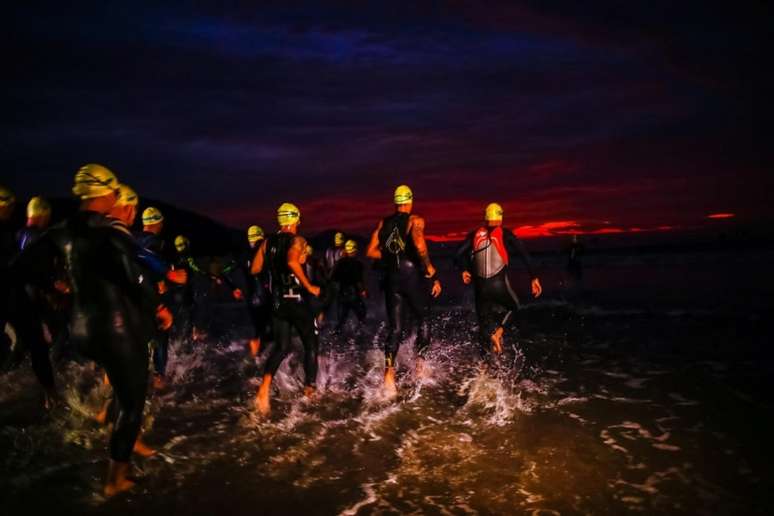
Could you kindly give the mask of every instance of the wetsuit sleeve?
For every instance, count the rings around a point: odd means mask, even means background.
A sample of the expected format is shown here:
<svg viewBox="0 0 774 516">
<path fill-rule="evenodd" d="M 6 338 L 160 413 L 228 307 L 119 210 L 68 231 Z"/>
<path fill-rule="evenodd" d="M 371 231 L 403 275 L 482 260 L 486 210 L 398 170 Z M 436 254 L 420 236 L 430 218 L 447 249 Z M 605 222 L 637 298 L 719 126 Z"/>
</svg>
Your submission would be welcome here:
<svg viewBox="0 0 774 516">
<path fill-rule="evenodd" d="M 357 281 L 356 286 L 357 284 L 358 293 L 362 292 L 366 290 L 365 275 L 365 269 L 362 263 L 358 261 L 357 264 Z"/>
<path fill-rule="evenodd" d="M 507 229 L 503 228 L 503 232 L 506 249 L 510 255 L 518 254 L 531 278 L 535 278 L 536 276 L 532 268 L 530 257 L 523 245 L 522 241 L 516 237 L 514 233 Z"/>
<path fill-rule="evenodd" d="M 474 232 L 471 232 L 457 249 L 454 258 L 454 264 L 457 269 L 464 271 L 470 271 L 471 267 L 471 256 L 473 237 Z"/>
</svg>

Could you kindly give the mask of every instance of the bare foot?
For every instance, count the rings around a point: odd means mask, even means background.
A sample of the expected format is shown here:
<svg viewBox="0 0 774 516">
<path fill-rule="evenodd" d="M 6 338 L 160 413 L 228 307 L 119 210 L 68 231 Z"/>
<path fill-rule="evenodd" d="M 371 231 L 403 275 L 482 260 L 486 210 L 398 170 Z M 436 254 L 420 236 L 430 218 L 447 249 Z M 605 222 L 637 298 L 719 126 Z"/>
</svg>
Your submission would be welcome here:
<svg viewBox="0 0 774 516">
<path fill-rule="evenodd" d="M 490 338 L 492 342 L 492 348 L 493 352 L 497 354 L 501 354 L 503 350 L 502 351 L 502 346 L 504 329 L 500 326 L 492 335 Z"/>
<path fill-rule="evenodd" d="M 96 422 L 100 425 L 104 425 L 106 423 L 107 417 L 107 403 L 103 409 L 102 409 L 96 414 L 94 418 Z"/>
<path fill-rule="evenodd" d="M 159 390 L 163 390 L 166 386 L 166 381 L 165 381 L 163 376 L 156 374 L 153 379 L 153 385 L 154 389 Z"/>
<path fill-rule="evenodd" d="M 149 457 L 154 455 L 157 453 L 155 449 L 153 449 L 148 446 L 138 438 L 135 442 L 133 450 L 134 452 L 143 457 Z"/>
<path fill-rule="evenodd" d="M 395 382 L 395 371 L 394 367 L 389 367 L 385 369 L 384 384 L 384 392 L 387 397 L 392 397 L 397 395 L 397 390 Z"/>
<path fill-rule="evenodd" d="M 111 497 L 121 492 L 131 489 L 136 484 L 127 478 L 130 470 L 129 463 L 112 461 L 111 460 L 108 474 L 108 478 L 104 490 L 104 495 L 107 497 Z"/>
<path fill-rule="evenodd" d="M 259 388 L 258 392 L 255 399 L 255 406 L 259 413 L 264 416 L 268 415 L 270 412 L 270 402 L 269 398 L 272 379 L 270 374 L 265 375 L 262 383 Z"/>
<path fill-rule="evenodd" d="M 261 343 L 261 339 L 251 339 L 249 343 L 250 353 L 251 357 L 255 357 L 260 353 Z"/>
</svg>

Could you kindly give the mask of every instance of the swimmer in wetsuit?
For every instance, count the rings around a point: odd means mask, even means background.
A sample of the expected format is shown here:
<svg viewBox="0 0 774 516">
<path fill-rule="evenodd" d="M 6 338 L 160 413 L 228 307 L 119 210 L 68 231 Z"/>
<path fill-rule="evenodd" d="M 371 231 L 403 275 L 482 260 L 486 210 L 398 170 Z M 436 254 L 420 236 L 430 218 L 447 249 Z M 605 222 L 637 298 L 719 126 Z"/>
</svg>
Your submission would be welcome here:
<svg viewBox="0 0 774 516">
<path fill-rule="evenodd" d="M 503 209 L 498 203 L 490 203 L 485 210 L 485 224 L 469 234 L 456 253 L 455 262 L 462 270 L 462 280 L 466 284 L 473 282 L 475 295 L 475 304 L 480 336 L 480 352 L 483 359 L 490 350 L 497 354 L 502 353 L 503 332 L 514 312 L 519 309 L 519 300 L 511 288 L 508 276 L 508 267 L 511 254 L 519 254 L 531 278 L 531 288 L 533 296 L 537 298 L 542 294 L 542 288 L 539 280 L 533 273 L 528 255 L 519 239 L 509 229 L 502 227 Z M 496 311 L 499 306 L 506 310 L 504 317 L 498 317 Z"/>
<path fill-rule="evenodd" d="M 430 297 L 439 297 L 442 288 L 435 268 L 431 263 L 424 235 L 425 219 L 412 213 L 414 195 L 408 186 L 401 185 L 394 192 L 395 213 L 381 221 L 372 235 L 367 252 L 367 257 L 379 261 L 384 275 L 383 283 L 389 331 L 385 347 L 385 392 L 389 395 L 396 394 L 395 377 L 395 360 L 402 335 L 404 310 L 409 311 L 417 328 L 416 346 L 419 357 L 417 368 L 420 374 L 423 367 L 423 356 L 430 344 L 429 312 L 430 308 Z"/>
<path fill-rule="evenodd" d="M 168 264 L 172 262 L 171 256 L 168 252 L 166 242 L 161 236 L 164 225 L 164 217 L 160 210 L 152 206 L 145 209 L 142 214 L 143 232 L 136 238 L 140 246 L 149 251 L 161 260 Z M 153 351 L 153 361 L 155 373 L 153 382 L 156 389 L 163 389 L 166 385 L 166 369 L 168 361 L 170 334 L 170 328 L 159 330 L 154 340 Z M 164 275 L 155 275 L 154 278 L 160 295 L 165 306 L 171 306 L 172 298 Z"/>
<path fill-rule="evenodd" d="M 264 415 L 270 412 L 270 392 L 272 380 L 282 362 L 290 350 L 292 328 L 298 332 L 304 348 L 305 396 L 312 397 L 316 390 L 316 380 L 318 365 L 318 333 L 315 325 L 313 312 L 305 298 L 304 292 L 315 297 L 320 296 L 320 288 L 310 282 L 304 271 L 303 263 L 306 259 L 306 240 L 297 234 L 297 229 L 300 222 L 300 211 L 294 204 L 284 203 L 278 209 L 277 214 L 280 231 L 268 237 L 259 247 L 251 266 L 251 274 L 258 275 L 265 269 L 269 272 L 273 307 L 272 320 L 275 344 L 271 354 L 267 360 L 263 380 L 255 399 L 256 408 Z"/>
<path fill-rule="evenodd" d="M 118 401 L 119 414 L 110 439 L 110 466 L 104 492 L 108 497 L 132 487 L 133 483 L 129 478 L 129 462 L 141 424 L 148 383 L 148 342 L 153 336 L 156 325 L 153 314 L 158 303 L 157 295 L 139 267 L 131 241 L 112 228 L 106 216 L 116 203 L 118 183 L 113 173 L 101 165 L 89 164 L 77 171 L 73 192 L 81 201 L 80 211 L 51 229 L 36 242 L 26 249 L 14 266 L 15 276 L 25 283 L 39 289 L 51 288 L 52 278 L 66 285 L 69 299 L 70 337 L 75 347 L 84 355 L 94 360 L 105 369 Z"/>
<path fill-rule="evenodd" d="M 174 300 L 176 333 L 183 337 L 188 342 L 196 336 L 195 324 L 197 316 L 197 306 L 193 283 L 193 278 L 195 274 L 207 276 L 206 272 L 200 267 L 191 253 L 191 242 L 185 235 L 178 235 L 174 241 L 177 257 L 175 263 L 175 271 L 185 271 L 188 279 L 186 283 L 182 285 L 178 283 L 172 290 Z"/>
<path fill-rule="evenodd" d="M 255 357 L 260 353 L 262 341 L 265 340 L 271 330 L 270 326 L 271 316 L 271 300 L 268 282 L 268 275 L 265 270 L 258 274 L 251 274 L 251 268 L 255 255 L 265 239 L 264 230 L 256 225 L 248 227 L 247 236 L 249 249 L 247 255 L 243 260 L 245 267 L 246 301 L 249 314 L 255 331 L 249 342 L 250 356 Z"/>
<path fill-rule="evenodd" d="M 41 235 L 48 227 L 50 223 L 51 213 L 51 207 L 49 203 L 41 197 L 33 197 L 29 202 L 27 206 L 27 219 L 26 226 L 17 233 L 17 241 L 19 246 L 19 250 L 22 251 L 29 245 L 38 239 Z"/>
<path fill-rule="evenodd" d="M 362 262 L 357 259 L 357 243 L 353 240 L 346 240 L 344 247 L 344 253 L 341 259 L 337 262 L 332 275 L 332 279 L 338 286 L 338 313 L 336 331 L 342 331 L 350 311 L 354 312 L 361 324 L 365 322 L 367 310 L 364 300 L 367 295 L 364 276 L 364 268 Z"/>
</svg>

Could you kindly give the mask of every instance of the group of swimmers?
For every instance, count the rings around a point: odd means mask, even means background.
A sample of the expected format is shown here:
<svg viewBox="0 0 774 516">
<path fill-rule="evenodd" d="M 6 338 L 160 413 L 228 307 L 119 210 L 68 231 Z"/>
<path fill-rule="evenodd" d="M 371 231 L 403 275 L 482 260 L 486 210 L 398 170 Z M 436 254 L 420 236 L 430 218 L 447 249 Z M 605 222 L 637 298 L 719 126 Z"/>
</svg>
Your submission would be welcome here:
<svg viewBox="0 0 774 516">
<path fill-rule="evenodd" d="M 163 386 L 173 304 L 191 307 L 190 275 L 202 272 L 190 255 L 190 242 L 182 235 L 175 239 L 176 258 L 168 254 L 162 234 L 163 215 L 153 207 L 142 212 L 143 233 L 135 236 L 130 230 L 137 215 L 138 195 L 104 166 L 89 163 L 76 172 L 72 193 L 81 201 L 77 213 L 47 230 L 51 209 L 38 197 L 29 202 L 27 227 L 16 236 L 9 222 L 16 202 L 12 193 L 0 186 L 0 280 L 4 295 L 0 302 L 0 331 L 8 321 L 31 354 L 34 371 L 46 394 L 47 405 L 57 398 L 47 349 L 52 340 L 66 338 L 74 349 L 103 367 L 114 394 L 110 448 L 110 466 L 104 491 L 107 496 L 132 488 L 130 461 L 132 452 L 153 453 L 138 440 L 150 378 L 149 359 L 153 355 L 154 385 Z M 307 240 L 298 233 L 302 214 L 295 204 L 283 203 L 277 210 L 278 231 L 267 235 L 257 226 L 250 226 L 247 235 L 250 248 L 242 264 L 248 277 L 245 295 L 233 284 L 234 298 L 246 300 L 256 332 L 248 345 L 253 356 L 261 352 L 263 340 L 273 339 L 254 404 L 260 414 L 269 414 L 272 381 L 290 349 L 294 330 L 304 347 L 304 394 L 312 398 L 316 393 L 320 324 L 336 296 L 338 309 L 337 331 L 341 329 L 350 311 L 364 321 L 366 289 L 362 263 L 357 258 L 357 243 L 337 233 L 323 260 L 317 260 Z M 425 240 L 425 219 L 413 212 L 413 191 L 403 184 L 394 191 L 394 213 L 379 221 L 371 236 L 365 254 L 380 272 L 389 329 L 384 346 L 384 391 L 389 396 L 396 394 L 396 358 L 403 335 L 416 330 L 417 371 L 420 376 L 431 340 L 429 318 L 432 301 L 443 289 Z M 511 255 L 519 255 L 530 275 L 532 296 L 539 297 L 543 290 L 520 240 L 503 225 L 503 208 L 492 202 L 484 210 L 484 222 L 467 236 L 454 258 L 463 282 L 474 287 L 481 357 L 502 353 L 504 331 L 520 303 L 507 278 Z M 173 299 L 170 291 L 182 292 L 182 303 Z M 0 349 L 3 353 L 11 344 L 3 340 Z M 403 327 L 407 318 L 415 328 Z"/>
</svg>

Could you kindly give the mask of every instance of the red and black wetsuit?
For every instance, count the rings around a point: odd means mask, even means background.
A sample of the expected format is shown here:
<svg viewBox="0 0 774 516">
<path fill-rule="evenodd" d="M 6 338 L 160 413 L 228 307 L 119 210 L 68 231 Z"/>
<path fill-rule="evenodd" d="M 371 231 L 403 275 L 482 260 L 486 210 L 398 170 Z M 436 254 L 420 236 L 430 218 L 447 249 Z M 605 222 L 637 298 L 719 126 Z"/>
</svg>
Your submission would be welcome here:
<svg viewBox="0 0 774 516">
<path fill-rule="evenodd" d="M 486 227 L 482 226 L 469 234 L 457 252 L 455 260 L 458 266 L 472 275 L 475 295 L 475 303 L 479 326 L 481 355 L 485 356 L 490 347 L 490 337 L 498 327 L 504 327 L 510 320 L 513 314 L 520 306 L 518 298 L 511 287 L 508 275 L 508 268 L 511 254 L 518 254 L 523 262 L 531 278 L 535 277 L 532 271 L 529 257 L 520 240 L 509 230 L 500 226 L 494 227 Z M 505 308 L 505 313 L 501 318 L 497 313 L 498 307 Z"/>
<path fill-rule="evenodd" d="M 274 376 L 291 347 L 291 332 L 294 327 L 301 338 L 304 349 L 305 386 L 315 386 L 318 364 L 319 339 L 312 310 L 303 293 L 304 288 L 288 266 L 288 254 L 296 235 L 291 233 L 281 232 L 268 237 L 264 262 L 268 266 L 273 310 L 272 317 L 275 345 L 266 363 L 265 372 Z"/>
<path fill-rule="evenodd" d="M 380 264 L 384 274 L 383 284 L 389 331 L 385 345 L 385 358 L 387 367 L 394 367 L 396 357 L 403 329 L 404 310 L 408 309 L 417 328 L 416 346 L 418 354 L 423 355 L 430 343 L 429 315 L 431 286 L 425 276 L 424 266 L 409 231 L 409 213 L 398 212 L 384 219 L 378 236 L 382 258 Z"/>
<path fill-rule="evenodd" d="M 51 290 L 54 280 L 61 280 L 70 286 L 68 311 L 71 342 L 78 351 L 97 362 L 105 369 L 119 404 L 119 414 L 110 441 L 110 453 L 112 460 L 128 462 L 141 425 L 148 380 L 148 343 L 155 331 L 154 315 L 158 300 L 155 291 L 137 261 L 137 248 L 131 237 L 113 229 L 105 216 L 94 212 L 82 211 L 51 229 L 22 253 L 14 264 L 14 275 L 22 285 L 29 285 L 40 291 Z"/>
</svg>

